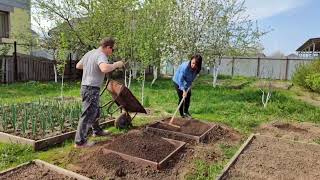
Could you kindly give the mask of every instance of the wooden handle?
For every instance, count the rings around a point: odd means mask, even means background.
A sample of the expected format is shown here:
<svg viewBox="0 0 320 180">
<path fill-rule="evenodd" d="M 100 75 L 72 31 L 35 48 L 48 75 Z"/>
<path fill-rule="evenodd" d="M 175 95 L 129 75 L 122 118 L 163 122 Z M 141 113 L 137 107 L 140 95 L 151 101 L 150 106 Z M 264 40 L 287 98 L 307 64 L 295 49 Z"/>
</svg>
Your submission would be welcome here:
<svg viewBox="0 0 320 180">
<path fill-rule="evenodd" d="M 184 101 L 186 97 L 187 96 L 183 97 L 175 111 L 169 123 L 170 124 L 172 124 L 173 120 L 176 115 L 177 112 L 181 106 Z M 192 87 L 189 87 L 186 93 L 188 93 L 191 88 Z"/>
</svg>

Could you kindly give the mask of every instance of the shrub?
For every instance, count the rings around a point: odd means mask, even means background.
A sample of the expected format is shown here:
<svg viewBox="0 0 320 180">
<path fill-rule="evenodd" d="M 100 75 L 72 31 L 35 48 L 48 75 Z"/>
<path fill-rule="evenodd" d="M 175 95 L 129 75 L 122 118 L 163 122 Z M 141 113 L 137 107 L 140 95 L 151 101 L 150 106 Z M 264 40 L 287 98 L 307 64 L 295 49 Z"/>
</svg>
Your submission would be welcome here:
<svg viewBox="0 0 320 180">
<path fill-rule="evenodd" d="M 296 84 L 312 90 L 315 91 L 320 92 L 320 87 L 319 89 L 320 83 L 319 85 L 320 78 L 319 73 L 320 75 L 320 59 L 308 64 L 303 64 L 299 66 L 293 76 L 293 82 Z"/>
<path fill-rule="evenodd" d="M 306 77 L 306 83 L 309 88 L 314 91 L 320 93 L 320 73 L 314 73 L 316 74 L 311 74 Z"/>
</svg>

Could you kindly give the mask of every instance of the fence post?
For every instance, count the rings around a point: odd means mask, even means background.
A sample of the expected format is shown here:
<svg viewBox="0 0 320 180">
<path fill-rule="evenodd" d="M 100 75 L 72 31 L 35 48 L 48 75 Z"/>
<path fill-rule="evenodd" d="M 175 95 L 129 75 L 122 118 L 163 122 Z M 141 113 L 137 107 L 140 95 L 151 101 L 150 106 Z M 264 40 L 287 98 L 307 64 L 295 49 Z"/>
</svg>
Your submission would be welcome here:
<svg viewBox="0 0 320 180">
<path fill-rule="evenodd" d="M 257 69 L 257 73 L 256 75 L 259 79 L 260 75 L 260 57 L 258 57 Z"/>
<path fill-rule="evenodd" d="M 69 53 L 69 70 L 71 78 L 72 80 L 73 75 L 74 75 L 72 71 L 72 55 L 73 54 Z"/>
<path fill-rule="evenodd" d="M 234 69 L 235 57 L 232 57 L 232 68 L 231 75 L 233 78 L 234 74 Z"/>
<path fill-rule="evenodd" d="M 14 58 L 14 79 L 13 77 L 14 82 L 18 80 L 18 73 L 17 58 L 17 43 L 18 42 L 14 41 L 14 54 L 13 52 Z"/>
<path fill-rule="evenodd" d="M 288 76 L 289 64 L 289 60 L 287 56 L 286 61 L 286 67 L 285 76 L 285 80 L 288 80 Z"/>
</svg>

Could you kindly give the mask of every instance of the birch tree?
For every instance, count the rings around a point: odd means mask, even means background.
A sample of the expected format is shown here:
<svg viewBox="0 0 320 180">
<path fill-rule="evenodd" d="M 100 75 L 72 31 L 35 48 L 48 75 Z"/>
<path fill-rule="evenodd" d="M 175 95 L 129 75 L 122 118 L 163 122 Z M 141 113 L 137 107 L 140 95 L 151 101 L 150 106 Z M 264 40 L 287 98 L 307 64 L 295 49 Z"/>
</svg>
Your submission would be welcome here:
<svg viewBox="0 0 320 180">
<path fill-rule="evenodd" d="M 170 12 L 171 13 L 169 23 L 166 32 L 168 38 L 163 48 L 167 55 L 173 58 L 173 63 L 176 64 L 180 63 L 182 58 L 183 59 L 187 58 L 190 54 L 199 53 L 203 55 L 206 62 L 209 66 L 213 66 L 213 86 L 215 86 L 220 67 L 222 56 L 229 55 L 242 55 L 249 51 L 256 48 L 260 37 L 266 33 L 262 31 L 258 27 L 246 14 L 246 9 L 244 5 L 244 0 L 185 0 L 183 1 L 178 1 Z"/>
</svg>

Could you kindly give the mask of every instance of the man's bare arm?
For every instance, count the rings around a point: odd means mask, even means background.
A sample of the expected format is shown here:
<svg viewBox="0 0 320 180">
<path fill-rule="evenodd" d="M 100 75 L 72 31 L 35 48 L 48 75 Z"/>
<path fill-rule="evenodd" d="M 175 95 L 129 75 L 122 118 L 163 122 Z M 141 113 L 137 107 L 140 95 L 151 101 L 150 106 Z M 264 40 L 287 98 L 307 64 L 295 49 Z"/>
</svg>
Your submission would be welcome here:
<svg viewBox="0 0 320 180">
<path fill-rule="evenodd" d="M 107 73 L 112 72 L 114 70 L 118 68 L 124 67 L 122 66 L 125 64 L 121 61 L 117 61 L 119 62 L 115 62 L 114 64 L 101 63 L 99 66 L 100 70 L 102 71 L 100 72 Z"/>
<path fill-rule="evenodd" d="M 79 62 L 76 64 L 76 69 L 83 69 L 83 64 Z"/>
</svg>

